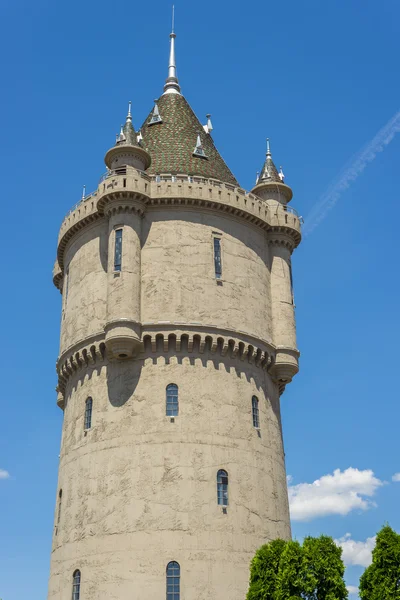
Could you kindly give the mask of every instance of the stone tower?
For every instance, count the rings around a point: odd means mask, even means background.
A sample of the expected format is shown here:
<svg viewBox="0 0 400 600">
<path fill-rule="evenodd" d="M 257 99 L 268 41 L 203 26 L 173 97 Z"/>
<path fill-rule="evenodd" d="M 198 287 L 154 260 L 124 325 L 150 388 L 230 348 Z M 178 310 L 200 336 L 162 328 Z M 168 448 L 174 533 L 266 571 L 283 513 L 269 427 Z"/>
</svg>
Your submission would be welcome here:
<svg viewBox="0 0 400 600">
<path fill-rule="evenodd" d="M 175 66 L 175 36 L 172 32 L 169 72 L 163 92 L 137 133 L 132 124 L 131 108 L 114 146 L 105 155 L 107 170 L 94 193 L 84 197 L 65 217 L 59 233 L 54 282 L 62 294 L 61 342 L 58 362 L 58 404 L 64 413 L 48 599 L 58 600 L 244 600 L 248 586 L 249 563 L 256 549 L 270 539 L 291 537 L 280 413 L 280 394 L 299 369 L 291 279 L 291 253 L 300 241 L 300 219 L 288 205 L 293 195 L 273 163 L 269 146 L 263 168 L 252 193 L 244 192 L 221 157 L 211 137 L 211 119 L 203 127 L 181 93 Z"/>
</svg>

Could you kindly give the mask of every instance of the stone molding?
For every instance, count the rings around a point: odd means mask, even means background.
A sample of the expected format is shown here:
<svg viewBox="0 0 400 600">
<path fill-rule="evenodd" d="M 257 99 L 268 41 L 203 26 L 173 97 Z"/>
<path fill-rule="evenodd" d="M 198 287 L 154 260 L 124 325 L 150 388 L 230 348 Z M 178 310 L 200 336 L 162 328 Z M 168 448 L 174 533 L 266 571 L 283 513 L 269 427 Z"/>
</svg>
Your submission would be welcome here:
<svg viewBox="0 0 400 600">
<path fill-rule="evenodd" d="M 155 354 L 166 354 L 170 352 L 175 352 L 183 356 L 200 356 L 207 352 L 223 357 L 227 356 L 234 360 L 244 361 L 268 371 L 275 362 L 275 350 L 273 346 L 261 340 L 248 336 L 229 335 L 226 331 L 216 328 L 210 329 L 199 327 L 183 327 L 172 326 L 165 328 L 160 326 L 149 328 L 143 327 L 141 340 L 136 354 L 132 360 L 139 360 Z M 59 358 L 56 365 L 58 376 L 58 385 L 57 390 L 63 397 L 69 378 L 76 372 L 82 370 L 91 365 L 100 364 L 106 360 L 114 360 L 107 351 L 104 334 L 98 334 L 78 343 L 63 353 Z"/>
</svg>

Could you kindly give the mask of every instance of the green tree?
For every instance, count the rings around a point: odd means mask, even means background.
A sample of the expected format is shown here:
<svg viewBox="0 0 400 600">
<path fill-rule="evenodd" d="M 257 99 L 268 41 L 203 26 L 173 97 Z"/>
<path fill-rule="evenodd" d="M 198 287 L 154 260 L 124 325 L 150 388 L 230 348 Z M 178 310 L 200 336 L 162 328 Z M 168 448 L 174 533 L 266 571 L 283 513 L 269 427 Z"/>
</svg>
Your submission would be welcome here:
<svg viewBox="0 0 400 600">
<path fill-rule="evenodd" d="M 395 532 L 389 525 L 383 527 L 377 535 L 376 545 L 372 553 L 372 564 L 365 571 L 360 580 L 359 592 L 361 600 L 400 600 L 400 535 Z"/>
<path fill-rule="evenodd" d="M 304 583 L 302 563 L 303 559 L 303 552 L 302 547 L 298 541 L 288 541 L 282 553 L 279 565 L 279 568 L 276 580 L 276 585 L 275 600 L 301 600 L 304 589 Z"/>
<path fill-rule="evenodd" d="M 276 540 L 261 547 L 257 552 L 251 563 L 250 574 L 250 585 L 246 600 L 347 600 L 348 594 L 343 578 L 345 569 L 341 556 L 342 552 L 341 548 L 337 547 L 331 537 L 323 536 L 318 538 L 306 537 L 302 546 L 297 542 L 286 542 L 282 540 Z"/>
<path fill-rule="evenodd" d="M 260 547 L 252 560 L 250 568 L 250 584 L 247 596 L 247 600 L 275 600 L 276 582 L 280 561 L 283 552 L 287 543 L 286 541 L 278 539 Z"/>
<path fill-rule="evenodd" d="M 349 597 L 344 580 L 345 567 L 341 557 L 342 553 L 342 549 L 336 545 L 331 537 L 322 535 L 318 538 L 308 537 L 305 538 L 303 544 L 303 559 L 302 564 L 304 580 L 304 597 L 308 600 L 344 600 Z"/>
</svg>

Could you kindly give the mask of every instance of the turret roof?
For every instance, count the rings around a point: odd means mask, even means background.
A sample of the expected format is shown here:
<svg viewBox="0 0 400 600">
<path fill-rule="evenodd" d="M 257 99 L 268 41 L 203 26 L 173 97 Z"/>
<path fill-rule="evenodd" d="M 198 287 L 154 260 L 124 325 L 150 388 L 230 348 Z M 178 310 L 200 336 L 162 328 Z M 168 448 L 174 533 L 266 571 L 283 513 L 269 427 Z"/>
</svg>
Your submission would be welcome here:
<svg viewBox="0 0 400 600">
<path fill-rule="evenodd" d="M 270 149 L 269 141 L 267 138 L 267 147 L 266 158 L 258 180 L 258 184 L 264 181 L 269 182 L 277 182 L 281 183 L 282 181 L 281 176 L 280 176 L 276 167 L 273 161 Z"/>
<path fill-rule="evenodd" d="M 215 178 L 234 185 L 238 185 L 237 181 L 222 158 L 215 146 L 211 136 L 204 131 L 203 127 L 186 100 L 180 93 L 164 93 L 158 101 L 158 108 L 161 119 L 159 123 L 149 124 L 153 113 L 153 109 L 142 126 L 141 131 L 143 137 L 142 145 L 150 154 L 152 161 L 149 171 L 153 174 L 164 173 L 182 173 L 201 176 L 208 178 Z M 201 143 L 205 156 L 194 154 L 198 136 L 200 136 Z"/>
<path fill-rule="evenodd" d="M 125 123 L 122 127 L 120 136 L 117 139 L 116 145 L 122 145 L 139 146 L 137 139 L 137 134 L 134 128 L 132 123 L 131 108 L 131 102 L 129 102 L 128 112 Z"/>
</svg>

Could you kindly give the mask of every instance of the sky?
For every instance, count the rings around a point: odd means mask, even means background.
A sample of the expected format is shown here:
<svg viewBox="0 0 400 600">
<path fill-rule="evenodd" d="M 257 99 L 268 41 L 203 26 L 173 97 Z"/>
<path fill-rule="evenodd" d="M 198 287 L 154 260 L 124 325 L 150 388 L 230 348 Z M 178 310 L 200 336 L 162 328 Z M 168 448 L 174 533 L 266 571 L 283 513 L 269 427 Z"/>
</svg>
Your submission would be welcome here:
<svg viewBox="0 0 400 600">
<path fill-rule="evenodd" d="M 293 537 L 328 533 L 343 546 L 348 586 L 355 593 L 359 577 L 370 560 L 375 534 L 386 521 L 400 532 L 399 394 L 398 389 L 399 292 L 398 193 L 400 82 L 398 74 L 400 6 L 397 0 L 336 0 L 332 2 L 283 0 L 273 3 L 260 0 L 187 2 L 176 0 L 176 18 L 178 74 L 183 93 L 201 120 L 211 112 L 214 142 L 244 189 L 251 189 L 264 158 L 266 137 L 270 138 L 273 157 L 295 194 L 291 204 L 305 219 L 305 237 L 292 257 L 301 370 L 281 398 Z M 2 384 L 0 391 L 0 594 L 1 600 L 42 600 L 46 598 L 62 415 L 55 394 L 61 296 L 51 283 L 57 236 L 63 216 L 80 198 L 83 184 L 92 192 L 105 169 L 103 160 L 132 99 L 134 124 L 138 128 L 160 94 L 167 72 L 171 3 L 159 0 L 150 3 L 121 0 L 113 6 L 103 0 L 36 1 L 2 0 L 0 14 L 3 29 L 0 41 L 3 92 L 0 97 L 0 130 L 2 158 L 2 227 L 0 259 L 4 276 L 0 298 Z"/>
</svg>

